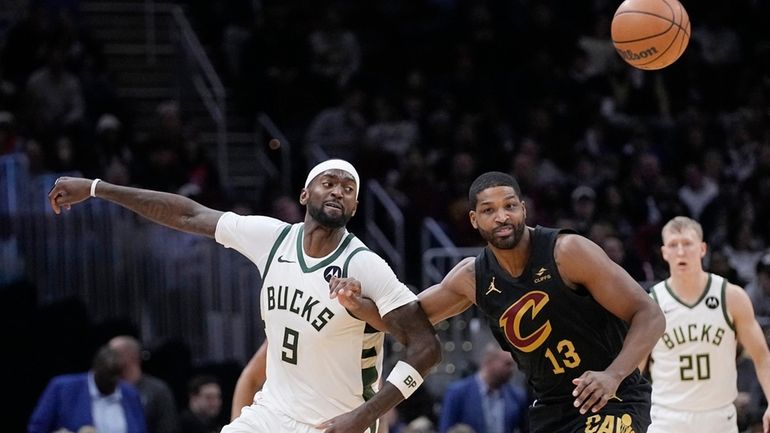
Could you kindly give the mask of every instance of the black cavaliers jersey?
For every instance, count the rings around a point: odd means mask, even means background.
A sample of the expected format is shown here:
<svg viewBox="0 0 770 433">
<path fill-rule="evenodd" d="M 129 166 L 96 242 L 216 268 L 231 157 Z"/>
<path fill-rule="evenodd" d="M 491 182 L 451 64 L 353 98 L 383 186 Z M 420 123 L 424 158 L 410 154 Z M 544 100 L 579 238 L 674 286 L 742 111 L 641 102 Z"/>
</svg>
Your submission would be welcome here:
<svg viewBox="0 0 770 433">
<path fill-rule="evenodd" d="M 492 331 L 501 346 L 511 352 L 519 367 L 525 373 L 539 403 L 571 403 L 574 399 L 571 394 L 575 386 L 571 381 L 588 370 L 601 371 L 607 368 L 621 350 L 628 325 L 600 305 L 583 286 L 573 290 L 561 279 L 554 257 L 554 249 L 557 236 L 571 231 L 538 227 L 531 231 L 531 256 L 521 275 L 514 278 L 500 266 L 491 250 L 487 246 L 475 260 L 476 286 L 476 303 L 485 316 Z M 649 400 L 649 386 L 637 370 L 620 385 L 617 396 L 623 400 L 625 396 L 637 401 Z M 635 391 L 636 385 L 644 388 Z"/>
</svg>

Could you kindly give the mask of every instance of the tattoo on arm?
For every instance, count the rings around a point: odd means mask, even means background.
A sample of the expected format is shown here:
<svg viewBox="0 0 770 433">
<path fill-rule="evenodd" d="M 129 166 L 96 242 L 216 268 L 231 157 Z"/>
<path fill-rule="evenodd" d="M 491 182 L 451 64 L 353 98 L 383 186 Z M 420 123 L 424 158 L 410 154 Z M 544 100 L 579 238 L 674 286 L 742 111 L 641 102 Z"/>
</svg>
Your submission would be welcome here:
<svg viewBox="0 0 770 433">
<path fill-rule="evenodd" d="M 101 196 L 106 199 L 127 208 L 152 221 L 177 230 L 213 237 L 217 222 L 221 212 L 210 209 L 186 197 L 175 194 L 132 188 L 114 186 L 108 190 L 102 191 Z"/>
</svg>

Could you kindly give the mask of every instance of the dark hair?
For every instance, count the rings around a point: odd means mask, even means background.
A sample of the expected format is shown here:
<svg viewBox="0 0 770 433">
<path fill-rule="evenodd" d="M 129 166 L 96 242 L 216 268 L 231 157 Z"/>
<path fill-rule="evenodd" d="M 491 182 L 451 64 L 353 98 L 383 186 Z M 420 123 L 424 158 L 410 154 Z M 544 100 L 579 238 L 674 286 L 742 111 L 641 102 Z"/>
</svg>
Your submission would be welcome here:
<svg viewBox="0 0 770 433">
<path fill-rule="evenodd" d="M 210 384 L 215 384 L 219 385 L 219 381 L 216 377 L 209 375 L 195 375 L 188 383 L 188 391 L 190 395 L 197 395 L 200 391 L 203 386 Z"/>
<path fill-rule="evenodd" d="M 515 192 L 520 198 L 521 194 L 520 186 L 513 176 L 502 172 L 493 171 L 484 173 L 476 178 L 470 186 L 468 198 L 469 200 L 470 209 L 475 209 L 477 204 L 477 195 L 482 191 L 491 187 L 504 186 L 508 186 L 514 189 Z"/>
</svg>

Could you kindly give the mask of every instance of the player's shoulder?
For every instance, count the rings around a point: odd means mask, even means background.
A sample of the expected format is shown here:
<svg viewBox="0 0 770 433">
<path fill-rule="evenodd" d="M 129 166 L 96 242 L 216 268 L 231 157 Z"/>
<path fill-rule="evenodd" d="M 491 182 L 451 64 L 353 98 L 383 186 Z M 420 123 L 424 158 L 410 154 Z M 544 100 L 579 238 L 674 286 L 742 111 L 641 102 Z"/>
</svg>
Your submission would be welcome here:
<svg viewBox="0 0 770 433">
<path fill-rule="evenodd" d="M 725 279 L 725 297 L 728 307 L 732 307 L 737 305 L 738 308 L 749 306 L 751 306 L 751 302 L 750 298 L 748 294 L 742 287 L 730 282 Z"/>
<path fill-rule="evenodd" d="M 598 247 L 594 242 L 582 235 L 571 231 L 566 231 L 562 232 L 559 232 L 556 236 L 554 247 L 555 251 L 565 253 L 573 253 L 579 251 L 584 251 L 595 246 Z"/>
<path fill-rule="evenodd" d="M 475 286 L 476 266 L 476 257 L 466 257 L 459 262 L 448 272 L 441 285 L 449 285 L 467 283 L 471 283 Z"/>
<path fill-rule="evenodd" d="M 459 262 L 452 270 L 451 272 L 455 272 L 460 273 L 466 275 L 475 276 L 476 261 L 476 257 L 466 257 Z"/>
</svg>

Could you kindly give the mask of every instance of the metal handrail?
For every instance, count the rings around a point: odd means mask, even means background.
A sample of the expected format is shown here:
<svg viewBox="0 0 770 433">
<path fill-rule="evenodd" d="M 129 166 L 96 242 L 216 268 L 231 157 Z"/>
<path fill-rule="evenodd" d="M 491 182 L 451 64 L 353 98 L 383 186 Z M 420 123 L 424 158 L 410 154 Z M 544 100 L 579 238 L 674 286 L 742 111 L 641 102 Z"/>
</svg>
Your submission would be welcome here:
<svg viewBox="0 0 770 433">
<path fill-rule="evenodd" d="M 422 288 L 424 289 L 440 282 L 444 277 L 458 262 L 467 257 L 472 257 L 478 255 L 482 248 L 480 247 L 435 247 L 423 251 L 422 260 Z"/>
<path fill-rule="evenodd" d="M 448 271 L 458 262 L 463 258 L 470 256 L 477 255 L 481 248 L 472 248 L 457 247 L 437 221 L 431 217 L 426 217 L 423 221 L 421 229 L 420 241 L 420 247 L 423 252 L 422 259 L 422 280 L 423 288 L 426 288 L 441 281 Z M 437 264 L 437 259 L 443 259 Z"/>
<path fill-rule="evenodd" d="M 437 242 L 439 246 L 449 249 L 458 249 L 454 243 L 435 219 L 431 217 L 426 217 L 423 221 L 421 233 L 421 250 L 425 251 L 433 246 L 434 244 L 433 240 Z"/>
<path fill-rule="evenodd" d="M 186 53 L 190 54 L 198 68 L 193 78 L 193 84 L 217 128 L 217 158 L 220 176 L 224 184 L 228 180 L 229 168 L 227 157 L 226 93 L 225 88 L 185 15 L 181 6 L 174 6 L 171 11 L 173 21 L 176 25 L 182 43 Z"/>
<path fill-rule="evenodd" d="M 365 202 L 365 212 L 367 241 L 379 248 L 387 257 L 397 276 L 403 279 L 405 272 L 405 240 L 404 217 L 402 211 L 377 180 L 370 180 L 367 184 L 367 193 Z M 385 214 L 393 223 L 392 242 L 376 222 L 376 207 L 377 203 L 385 210 Z"/>
</svg>

